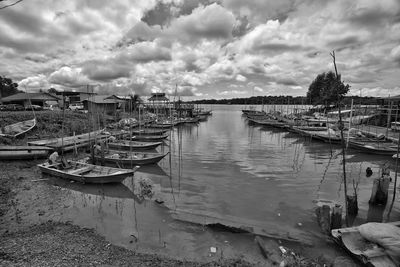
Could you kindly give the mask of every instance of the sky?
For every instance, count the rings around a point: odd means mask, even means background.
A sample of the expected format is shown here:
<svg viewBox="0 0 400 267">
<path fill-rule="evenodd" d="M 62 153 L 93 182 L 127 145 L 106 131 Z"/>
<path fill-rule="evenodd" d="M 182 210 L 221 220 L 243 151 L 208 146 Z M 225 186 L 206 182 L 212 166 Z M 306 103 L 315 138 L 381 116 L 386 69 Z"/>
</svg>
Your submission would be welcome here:
<svg viewBox="0 0 400 267">
<path fill-rule="evenodd" d="M 126 95 L 130 94 L 149 95 L 153 92 L 165 92 L 169 95 L 190 99 L 233 98 L 263 95 L 282 95 L 305 96 L 310 84 L 318 74 L 334 70 L 331 52 L 335 51 L 338 70 L 344 82 L 350 85 L 350 95 L 375 96 L 386 97 L 400 94 L 400 0 L 394 0 L 251 0 L 136 0 L 132 1 L 114 0 L 23 0 L 15 5 L 0 10 L 0 76 L 6 76 L 19 84 L 20 89 L 30 92 L 49 89 L 84 91 L 88 89 L 102 95 Z M 17 0 L 0 1 L 0 7 L 11 4 Z"/>
</svg>

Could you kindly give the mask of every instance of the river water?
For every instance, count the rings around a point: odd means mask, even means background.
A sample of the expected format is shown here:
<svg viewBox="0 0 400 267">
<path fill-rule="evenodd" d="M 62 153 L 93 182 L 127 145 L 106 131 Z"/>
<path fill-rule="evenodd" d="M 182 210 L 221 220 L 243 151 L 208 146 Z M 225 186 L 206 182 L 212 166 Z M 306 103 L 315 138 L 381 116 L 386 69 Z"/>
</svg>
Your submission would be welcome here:
<svg viewBox="0 0 400 267">
<path fill-rule="evenodd" d="M 61 185 L 67 193 L 66 206 L 62 219 L 83 226 L 94 228 L 111 242 L 130 248 L 148 252 L 154 252 L 186 259 L 207 260 L 222 257 L 242 257 L 255 262 L 263 261 L 252 234 L 238 233 L 200 226 L 207 223 L 218 223 L 230 226 L 246 228 L 253 233 L 271 237 L 278 242 L 310 257 L 326 256 L 332 258 L 343 253 L 322 234 L 316 222 L 315 209 L 319 204 L 344 204 L 340 147 L 308 139 L 282 130 L 251 125 L 242 115 L 243 106 L 229 105 L 212 106 L 213 114 L 207 120 L 196 125 L 184 125 L 172 130 L 170 139 L 159 150 L 172 152 L 158 166 L 141 168 L 132 179 L 128 179 L 120 186 L 72 186 L 67 183 Z M 371 193 L 372 179 L 379 176 L 380 165 L 387 162 L 392 165 L 391 159 L 385 156 L 368 155 L 349 150 L 346 167 L 349 183 L 348 190 L 353 190 L 353 180 L 357 192 L 360 211 L 356 218 L 351 218 L 350 222 L 356 225 L 369 221 L 395 221 L 400 219 L 400 205 L 398 197 L 388 218 L 389 206 L 380 208 L 369 207 L 368 202 Z M 136 180 L 151 179 L 156 194 L 149 200 L 141 200 L 133 196 Z M 370 166 L 375 174 L 367 179 L 364 171 Z M 210 253 L 210 247 L 217 247 L 217 253 Z M 165 202 L 161 205 L 155 203 L 155 199 Z M 393 182 L 389 189 L 392 193 Z"/>
</svg>

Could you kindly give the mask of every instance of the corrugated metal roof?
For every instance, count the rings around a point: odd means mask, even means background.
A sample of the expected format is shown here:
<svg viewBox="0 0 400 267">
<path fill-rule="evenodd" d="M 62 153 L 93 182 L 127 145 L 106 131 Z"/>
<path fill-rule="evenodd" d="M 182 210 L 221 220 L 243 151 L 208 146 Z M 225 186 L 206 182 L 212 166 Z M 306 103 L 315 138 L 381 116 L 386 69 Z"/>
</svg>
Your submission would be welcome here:
<svg viewBox="0 0 400 267">
<path fill-rule="evenodd" d="M 60 100 L 60 98 L 54 95 L 48 93 L 40 92 L 38 93 L 20 93 L 9 96 L 2 98 L 2 101 L 5 102 L 19 101 L 26 100 L 32 100 L 51 101 L 51 100 L 54 101 Z"/>
<path fill-rule="evenodd" d="M 92 96 L 84 100 L 82 100 L 82 102 L 85 101 L 92 102 L 90 103 L 103 104 L 116 104 L 120 102 L 119 100 L 115 99 L 110 99 L 109 96 L 99 95 L 94 95 L 96 96 Z"/>
</svg>

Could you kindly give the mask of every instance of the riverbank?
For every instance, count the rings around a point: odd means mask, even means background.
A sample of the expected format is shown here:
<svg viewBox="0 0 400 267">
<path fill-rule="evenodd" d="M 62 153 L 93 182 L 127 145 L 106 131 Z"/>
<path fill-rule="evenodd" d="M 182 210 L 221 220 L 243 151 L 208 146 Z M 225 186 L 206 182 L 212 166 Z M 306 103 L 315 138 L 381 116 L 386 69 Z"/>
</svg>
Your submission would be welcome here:
<svg viewBox="0 0 400 267">
<path fill-rule="evenodd" d="M 160 255 L 139 253 L 112 244 L 92 229 L 84 228 L 65 222 L 58 221 L 58 215 L 65 207 L 59 205 L 58 189 L 53 189 L 33 175 L 35 164 L 19 162 L 14 164 L 3 164 L 0 177 L 0 222 L 1 226 L 0 233 L 0 266 L 97 266 L 101 265 L 122 266 L 256 266 L 241 259 L 231 260 L 225 259 L 204 263 L 168 258 Z M 35 216 L 36 220 L 30 220 Z M 16 168 L 21 171 L 15 172 Z M 39 222 L 37 225 L 33 221 Z"/>
</svg>

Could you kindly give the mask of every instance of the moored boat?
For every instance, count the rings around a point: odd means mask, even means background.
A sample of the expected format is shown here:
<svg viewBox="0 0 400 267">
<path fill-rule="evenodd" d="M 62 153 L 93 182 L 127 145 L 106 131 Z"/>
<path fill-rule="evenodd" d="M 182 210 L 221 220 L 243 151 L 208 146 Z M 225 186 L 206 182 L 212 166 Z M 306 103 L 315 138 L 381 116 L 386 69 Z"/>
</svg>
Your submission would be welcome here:
<svg viewBox="0 0 400 267">
<path fill-rule="evenodd" d="M 132 134 L 135 135 L 162 135 L 168 132 L 168 130 L 162 129 L 145 128 L 143 129 L 136 129 L 132 130 Z"/>
<path fill-rule="evenodd" d="M 155 164 L 162 160 L 165 156 L 169 154 L 169 152 L 165 153 L 134 152 L 114 150 L 109 150 L 104 152 L 104 157 L 98 154 L 94 155 L 94 159 L 99 162 L 111 163 L 116 164 L 122 167 L 129 167 L 137 165 L 144 165 Z"/>
<path fill-rule="evenodd" d="M 34 128 L 36 125 L 36 118 L 33 119 L 24 121 L 5 126 L 0 128 L 0 136 L 6 137 L 15 138 L 22 135 L 27 132 Z"/>
<path fill-rule="evenodd" d="M 72 136 L 68 136 L 60 138 L 47 139 L 28 142 L 28 145 L 37 146 L 45 146 L 50 147 L 58 151 L 70 151 L 76 148 L 88 146 L 91 141 L 100 141 L 105 140 L 110 137 L 110 134 L 102 130 L 93 131 L 93 132 Z"/>
<path fill-rule="evenodd" d="M 132 140 L 136 141 L 151 142 L 156 141 L 160 141 L 167 138 L 170 135 L 166 133 L 162 135 L 136 135 L 131 137 Z"/>
<path fill-rule="evenodd" d="M 60 163 L 51 164 L 47 162 L 37 165 L 42 173 L 61 178 L 86 183 L 104 184 L 109 183 L 119 183 L 128 177 L 133 175 L 135 171 L 140 167 L 137 166 L 132 169 L 123 169 L 101 166 L 75 161 L 67 161 L 68 167 L 63 166 L 64 164 L 60 162 Z"/>
<path fill-rule="evenodd" d="M 53 149 L 49 147 L 39 146 L 0 146 L 0 160 L 22 160 L 33 159 L 44 158 L 48 156 L 49 152 L 53 150 Z"/>
<path fill-rule="evenodd" d="M 134 150 L 132 151 L 148 150 L 154 149 L 163 143 L 161 142 L 143 142 L 135 141 L 123 140 L 119 140 L 114 142 L 108 143 L 108 147 L 111 149 L 122 150 Z"/>
<path fill-rule="evenodd" d="M 368 142 L 358 141 L 355 139 L 353 139 L 348 142 L 349 147 L 355 149 L 360 150 L 363 152 L 371 154 L 388 155 L 392 156 L 392 155 L 397 153 L 397 144 L 396 144 L 392 142 L 377 142 L 379 141 L 372 142 Z"/>
</svg>

